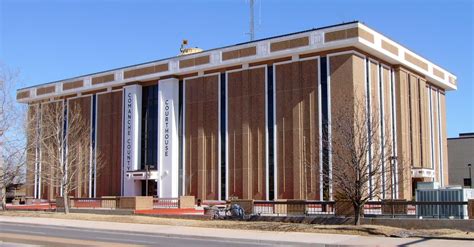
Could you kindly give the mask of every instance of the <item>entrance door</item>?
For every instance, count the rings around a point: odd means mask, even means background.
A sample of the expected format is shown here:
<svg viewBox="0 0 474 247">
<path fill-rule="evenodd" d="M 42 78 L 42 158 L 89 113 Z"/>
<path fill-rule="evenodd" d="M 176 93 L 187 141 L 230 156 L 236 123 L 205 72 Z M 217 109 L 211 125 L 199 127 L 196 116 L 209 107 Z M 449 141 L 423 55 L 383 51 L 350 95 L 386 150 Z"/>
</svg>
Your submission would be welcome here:
<svg viewBox="0 0 474 247">
<path fill-rule="evenodd" d="M 148 194 L 146 190 L 147 189 L 146 182 L 146 180 L 142 180 L 142 196 L 156 196 L 157 194 L 157 182 L 154 180 L 148 180 Z"/>
</svg>

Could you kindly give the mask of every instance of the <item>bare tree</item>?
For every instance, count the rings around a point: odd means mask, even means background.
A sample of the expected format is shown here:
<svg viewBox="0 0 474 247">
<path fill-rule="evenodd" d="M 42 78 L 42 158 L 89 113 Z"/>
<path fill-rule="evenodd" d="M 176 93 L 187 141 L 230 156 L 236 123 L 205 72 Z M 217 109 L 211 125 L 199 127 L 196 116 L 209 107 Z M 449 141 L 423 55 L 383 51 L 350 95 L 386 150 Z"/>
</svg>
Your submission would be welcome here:
<svg viewBox="0 0 474 247">
<path fill-rule="evenodd" d="M 100 153 L 96 155 L 96 162 L 93 167 L 89 165 L 91 152 L 90 151 L 90 135 L 89 126 L 82 113 L 80 105 L 71 103 L 66 111 L 63 100 L 54 102 L 42 103 L 40 113 L 39 135 L 37 134 L 37 143 L 31 142 L 40 147 L 40 168 L 37 167 L 35 172 L 41 179 L 42 183 L 49 186 L 53 191 L 49 191 L 49 196 L 62 195 L 66 215 L 69 211 L 69 198 L 74 191 L 88 183 L 91 174 L 97 175 L 103 164 Z M 38 127 L 34 124 L 30 124 L 34 128 Z M 37 133 L 35 129 L 30 131 L 33 133 Z"/>
<path fill-rule="evenodd" d="M 8 136 L 10 129 L 11 131 L 13 126 L 14 128 L 18 122 L 17 121 L 21 115 L 18 111 L 22 111 L 15 102 L 13 95 L 14 95 L 14 87 L 16 83 L 19 73 L 10 69 L 5 65 L 0 62 L 0 146 L 5 143 L 6 139 Z M 17 129 L 13 128 L 14 130 L 19 130 Z"/>
<path fill-rule="evenodd" d="M 0 209 L 4 210 L 6 203 L 6 198 L 8 191 L 16 186 L 24 184 L 25 180 L 25 154 L 24 150 L 20 147 L 15 146 L 11 145 L 10 147 L 2 146 L 4 152 L 0 158 L 0 190 L 1 202 Z"/>
<path fill-rule="evenodd" d="M 388 121 L 380 116 L 379 111 L 375 109 L 368 111 L 365 99 L 353 98 L 339 105 L 338 111 L 334 113 L 329 123 L 331 131 L 326 134 L 330 134 L 331 138 L 323 144 L 329 151 L 332 160 L 331 165 L 325 176 L 332 189 L 335 200 L 348 200 L 352 205 L 354 213 L 354 225 L 360 225 L 360 218 L 363 213 L 364 205 L 370 200 L 382 199 L 392 195 L 391 190 L 397 183 L 393 178 L 397 171 L 393 169 L 391 165 L 394 159 L 392 140 L 392 133 L 388 127 Z"/>
<path fill-rule="evenodd" d="M 8 189 L 15 185 L 19 185 L 24 183 L 25 167 L 24 130 L 21 126 L 24 108 L 15 103 L 13 95 L 18 73 L 11 70 L 5 65 L 0 63 L 0 190 L 1 204 L 0 206 L 3 210 L 6 202 L 6 193 Z"/>
</svg>

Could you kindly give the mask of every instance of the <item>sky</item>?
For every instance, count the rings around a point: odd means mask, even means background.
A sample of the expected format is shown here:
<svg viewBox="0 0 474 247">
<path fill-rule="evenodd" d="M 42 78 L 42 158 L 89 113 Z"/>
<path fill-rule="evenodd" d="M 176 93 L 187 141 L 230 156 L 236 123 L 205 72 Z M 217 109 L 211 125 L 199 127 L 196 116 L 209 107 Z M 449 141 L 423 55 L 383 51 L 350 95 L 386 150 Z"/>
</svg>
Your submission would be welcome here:
<svg viewBox="0 0 474 247">
<path fill-rule="evenodd" d="M 0 0 L 0 63 L 20 72 L 18 88 L 54 81 L 178 55 L 182 39 L 188 39 L 191 46 L 209 49 L 248 41 L 249 19 L 248 0 L 157 1 L 145 0 Z M 293 0 L 289 1 L 256 0 L 255 9 L 256 38 L 262 38 L 319 27 L 358 20 L 458 76 L 458 90 L 447 92 L 447 121 L 448 137 L 456 137 L 459 133 L 474 132 L 474 3 L 469 0 L 394 1 L 372 0 L 352 1 L 348 0 L 312 1 Z"/>
</svg>

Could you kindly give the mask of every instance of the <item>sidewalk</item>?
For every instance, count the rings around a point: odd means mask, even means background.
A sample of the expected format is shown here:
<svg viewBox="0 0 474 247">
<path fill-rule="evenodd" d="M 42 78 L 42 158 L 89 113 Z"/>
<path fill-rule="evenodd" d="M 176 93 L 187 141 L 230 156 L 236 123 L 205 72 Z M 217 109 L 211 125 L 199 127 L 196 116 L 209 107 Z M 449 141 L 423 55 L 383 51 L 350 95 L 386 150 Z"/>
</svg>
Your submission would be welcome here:
<svg viewBox="0 0 474 247">
<path fill-rule="evenodd" d="M 474 247 L 473 241 L 428 239 L 420 238 L 401 238 L 373 237 L 350 235 L 309 233 L 260 231 L 246 230 L 222 229 L 179 226 L 122 223 L 99 221 L 72 220 L 48 218 L 20 217 L 0 216 L 0 222 L 4 222 L 43 225 L 68 227 L 83 228 L 99 230 L 107 230 L 140 233 L 159 234 L 164 236 L 181 237 L 214 238 L 227 238 L 260 242 L 272 241 L 281 242 L 308 243 L 328 245 L 368 245 L 372 246 L 376 245 L 391 246 L 401 245 L 420 246 L 454 246 L 458 247 L 467 246 Z"/>
</svg>

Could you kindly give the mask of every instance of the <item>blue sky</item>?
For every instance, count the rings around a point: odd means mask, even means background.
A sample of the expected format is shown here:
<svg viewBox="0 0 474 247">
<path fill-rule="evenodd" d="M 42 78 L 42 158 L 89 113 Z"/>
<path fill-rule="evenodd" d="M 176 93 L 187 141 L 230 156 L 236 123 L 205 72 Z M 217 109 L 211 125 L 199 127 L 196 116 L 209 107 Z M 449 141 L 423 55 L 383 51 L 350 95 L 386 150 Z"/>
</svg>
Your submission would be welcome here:
<svg viewBox="0 0 474 247">
<path fill-rule="evenodd" d="M 185 1 L 105 0 L 101 1 L 83 0 L 47 0 L 43 1 L 25 0 L 0 0 L 0 62 L 21 72 L 19 87 L 23 87 L 177 55 L 182 38 L 190 39 L 190 45 L 208 49 L 248 41 L 248 0 L 220 1 Z M 468 0 L 432 1 L 344 1 L 340 0 L 326 1 L 284 1 L 256 0 L 256 37 L 261 38 L 323 26 L 359 20 L 458 76 L 458 91 L 447 92 L 448 137 L 455 137 L 460 132 L 474 132 L 474 51 L 473 26 L 474 4 Z"/>
</svg>

